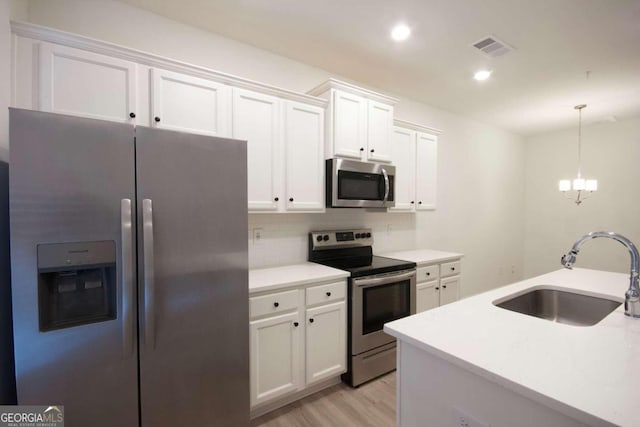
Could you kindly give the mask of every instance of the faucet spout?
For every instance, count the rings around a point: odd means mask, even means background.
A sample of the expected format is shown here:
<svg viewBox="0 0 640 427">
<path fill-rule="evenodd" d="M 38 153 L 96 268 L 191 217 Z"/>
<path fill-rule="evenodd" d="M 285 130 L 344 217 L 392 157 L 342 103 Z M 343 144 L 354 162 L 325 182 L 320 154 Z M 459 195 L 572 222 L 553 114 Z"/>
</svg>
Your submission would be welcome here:
<svg viewBox="0 0 640 427">
<path fill-rule="evenodd" d="M 640 318 L 640 297 L 639 274 L 640 255 L 635 245 L 627 238 L 615 232 L 598 231 L 591 232 L 583 236 L 575 242 L 571 250 L 561 258 L 561 263 L 565 268 L 572 269 L 581 246 L 588 240 L 596 238 L 610 238 L 624 245 L 629 252 L 631 258 L 630 277 L 629 289 L 625 292 L 625 315 L 635 318 Z"/>
</svg>

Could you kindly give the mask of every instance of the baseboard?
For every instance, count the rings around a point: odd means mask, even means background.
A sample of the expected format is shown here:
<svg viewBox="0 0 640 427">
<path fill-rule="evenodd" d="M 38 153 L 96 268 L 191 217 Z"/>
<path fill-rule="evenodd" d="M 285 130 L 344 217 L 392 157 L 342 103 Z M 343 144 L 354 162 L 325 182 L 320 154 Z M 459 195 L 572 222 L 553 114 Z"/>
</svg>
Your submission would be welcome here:
<svg viewBox="0 0 640 427">
<path fill-rule="evenodd" d="M 294 402 L 317 392 L 340 383 L 341 381 L 340 375 L 337 376 L 305 388 L 302 390 L 277 400 L 263 404 L 251 409 L 250 416 L 251 419 L 256 418 Z"/>
</svg>

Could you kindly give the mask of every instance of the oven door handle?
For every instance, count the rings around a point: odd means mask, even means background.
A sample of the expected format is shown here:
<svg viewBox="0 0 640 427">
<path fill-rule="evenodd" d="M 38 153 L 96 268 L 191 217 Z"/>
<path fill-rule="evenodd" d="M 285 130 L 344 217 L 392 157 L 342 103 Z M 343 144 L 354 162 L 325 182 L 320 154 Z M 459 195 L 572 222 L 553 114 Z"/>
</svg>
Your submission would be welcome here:
<svg viewBox="0 0 640 427">
<path fill-rule="evenodd" d="M 407 272 L 399 274 L 395 274 L 383 277 L 367 278 L 357 278 L 353 279 L 354 285 L 358 287 L 365 287 L 381 285 L 395 282 L 415 277 L 416 273 L 415 269 Z"/>
<path fill-rule="evenodd" d="M 383 175 L 385 186 L 385 194 L 383 200 L 383 204 L 385 204 L 388 200 L 389 195 L 390 191 L 390 183 L 388 175 L 385 169 L 383 167 L 381 170 Z"/>
</svg>

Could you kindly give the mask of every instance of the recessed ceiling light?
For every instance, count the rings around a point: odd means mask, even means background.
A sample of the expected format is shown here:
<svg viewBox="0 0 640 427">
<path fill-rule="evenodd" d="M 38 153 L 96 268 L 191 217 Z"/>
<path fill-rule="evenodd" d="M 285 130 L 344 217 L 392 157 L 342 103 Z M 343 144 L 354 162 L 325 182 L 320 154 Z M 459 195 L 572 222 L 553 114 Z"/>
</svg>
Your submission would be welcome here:
<svg viewBox="0 0 640 427">
<path fill-rule="evenodd" d="M 407 25 L 403 24 L 398 24 L 392 29 L 391 34 L 391 36 L 393 40 L 398 41 L 404 41 L 410 36 L 411 30 Z"/>
<path fill-rule="evenodd" d="M 474 79 L 480 81 L 484 81 L 488 79 L 491 76 L 492 72 L 493 71 L 487 70 L 478 70 L 474 75 Z"/>
</svg>

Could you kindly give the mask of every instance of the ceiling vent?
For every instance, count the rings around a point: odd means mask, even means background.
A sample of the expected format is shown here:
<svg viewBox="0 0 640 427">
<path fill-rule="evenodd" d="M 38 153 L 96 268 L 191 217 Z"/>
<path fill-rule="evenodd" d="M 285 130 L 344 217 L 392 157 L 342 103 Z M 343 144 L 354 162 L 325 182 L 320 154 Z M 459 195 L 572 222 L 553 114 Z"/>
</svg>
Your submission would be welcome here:
<svg viewBox="0 0 640 427">
<path fill-rule="evenodd" d="M 489 36 L 480 40 L 473 44 L 473 46 L 480 51 L 485 55 L 492 58 L 501 56 L 515 49 L 506 43 L 500 40 L 494 36 Z"/>
</svg>

